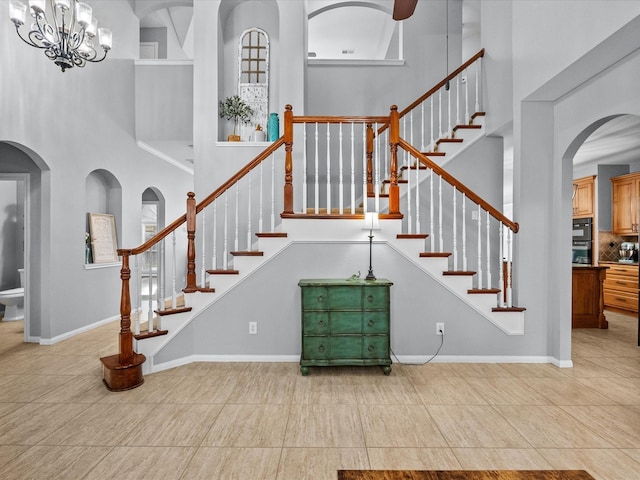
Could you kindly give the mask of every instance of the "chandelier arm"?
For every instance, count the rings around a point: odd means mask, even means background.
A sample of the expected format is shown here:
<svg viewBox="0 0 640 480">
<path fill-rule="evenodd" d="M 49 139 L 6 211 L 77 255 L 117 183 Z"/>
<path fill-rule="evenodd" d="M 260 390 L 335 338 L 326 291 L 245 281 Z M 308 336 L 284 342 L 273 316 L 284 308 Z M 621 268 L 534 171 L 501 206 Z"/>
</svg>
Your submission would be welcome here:
<svg viewBox="0 0 640 480">
<path fill-rule="evenodd" d="M 35 33 L 39 35 L 39 32 L 33 30 L 29 32 L 28 36 L 29 40 L 25 39 L 22 35 L 20 31 L 20 26 L 16 25 L 16 31 L 20 39 L 28 45 L 29 45 L 36 48 L 45 49 L 49 47 L 47 47 L 36 43 L 31 39 L 31 35 Z"/>
</svg>

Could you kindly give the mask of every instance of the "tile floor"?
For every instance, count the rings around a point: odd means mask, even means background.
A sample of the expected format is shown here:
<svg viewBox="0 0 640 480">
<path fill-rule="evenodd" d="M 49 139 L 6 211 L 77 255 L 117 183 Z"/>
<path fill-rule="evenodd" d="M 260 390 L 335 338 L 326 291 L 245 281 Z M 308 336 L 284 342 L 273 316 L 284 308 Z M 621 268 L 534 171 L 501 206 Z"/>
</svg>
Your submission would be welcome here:
<svg viewBox="0 0 640 480">
<path fill-rule="evenodd" d="M 100 356 L 117 353 L 117 324 L 102 327 L 52 346 L 22 344 L 22 322 L 0 322 L 0 479 L 114 479 L 335 480 L 337 469 L 585 469 L 597 480 L 640 480 L 640 350 L 637 346 L 637 319 L 607 311 L 611 329 L 604 331 L 587 329 L 573 331 L 573 369 L 534 364 L 454 364 L 434 363 L 422 366 L 394 365 L 392 375 L 386 378 L 378 368 L 311 369 L 309 377 L 299 376 L 297 364 L 198 363 L 147 376 L 144 385 L 130 392 L 110 393 L 102 386 Z"/>
</svg>

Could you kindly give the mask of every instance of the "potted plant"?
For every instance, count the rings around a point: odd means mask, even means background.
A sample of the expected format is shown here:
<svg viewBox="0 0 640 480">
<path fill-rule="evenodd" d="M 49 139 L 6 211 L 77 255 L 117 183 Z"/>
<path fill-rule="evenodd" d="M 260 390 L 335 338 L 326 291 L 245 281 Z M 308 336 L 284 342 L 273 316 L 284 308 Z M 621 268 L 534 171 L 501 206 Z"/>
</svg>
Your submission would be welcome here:
<svg viewBox="0 0 640 480">
<path fill-rule="evenodd" d="M 253 111 L 237 94 L 226 98 L 219 102 L 220 118 L 224 118 L 227 120 L 234 120 L 234 127 L 233 134 L 228 136 L 228 141 L 240 141 L 240 135 L 237 135 L 238 122 L 240 121 L 245 124 L 249 123 Z"/>
</svg>

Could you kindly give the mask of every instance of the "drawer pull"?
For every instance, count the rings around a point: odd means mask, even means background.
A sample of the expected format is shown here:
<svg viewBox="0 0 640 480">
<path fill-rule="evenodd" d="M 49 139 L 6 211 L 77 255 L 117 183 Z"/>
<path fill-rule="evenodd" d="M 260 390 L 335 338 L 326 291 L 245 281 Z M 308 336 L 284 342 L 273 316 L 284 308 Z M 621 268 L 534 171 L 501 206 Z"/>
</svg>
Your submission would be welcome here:
<svg viewBox="0 0 640 480">
<path fill-rule="evenodd" d="M 618 281 L 614 282 L 618 285 L 626 285 L 626 283 L 624 282 Z"/>
<path fill-rule="evenodd" d="M 372 345 L 369 345 L 368 350 L 369 352 L 373 352 L 375 349 L 376 348 Z"/>
<path fill-rule="evenodd" d="M 318 325 L 322 327 L 325 326 L 325 322 L 324 320 L 320 320 L 318 323 Z"/>
<path fill-rule="evenodd" d="M 371 318 L 368 322 L 368 326 L 371 327 L 373 327 L 375 325 L 375 321 L 372 319 Z"/>
<path fill-rule="evenodd" d="M 325 352 L 325 347 L 322 345 L 321 344 L 318 348 L 318 352 L 323 353 Z"/>
<path fill-rule="evenodd" d="M 618 297 L 616 297 L 616 300 L 623 302 L 627 302 L 627 299 Z"/>
<path fill-rule="evenodd" d="M 369 295 L 367 299 L 369 303 L 373 302 L 374 298 L 373 295 Z"/>
<path fill-rule="evenodd" d="M 323 303 L 324 301 L 324 296 L 321 295 L 317 297 L 318 304 L 319 303 Z"/>
</svg>

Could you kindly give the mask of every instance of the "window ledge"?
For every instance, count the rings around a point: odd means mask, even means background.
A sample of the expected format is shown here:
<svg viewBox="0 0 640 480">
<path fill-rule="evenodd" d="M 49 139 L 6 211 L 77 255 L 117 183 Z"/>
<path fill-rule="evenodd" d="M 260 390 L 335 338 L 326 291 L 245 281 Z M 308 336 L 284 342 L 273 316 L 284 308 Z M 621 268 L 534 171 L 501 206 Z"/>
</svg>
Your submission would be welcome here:
<svg viewBox="0 0 640 480">
<path fill-rule="evenodd" d="M 121 262 L 111 262 L 107 263 L 98 263 L 84 264 L 84 266 L 85 270 L 89 270 L 107 268 L 117 267 L 121 267 Z"/>
<path fill-rule="evenodd" d="M 405 65 L 405 60 L 399 59 L 385 59 L 381 60 L 369 59 L 327 59 L 307 58 L 307 66 L 326 66 L 337 65 L 344 66 L 348 65 L 357 66 L 401 66 Z"/>
</svg>

